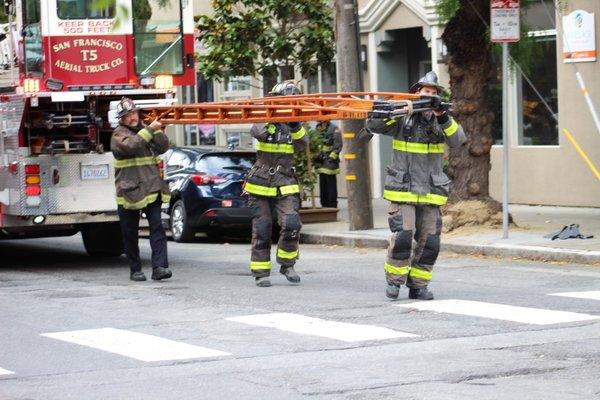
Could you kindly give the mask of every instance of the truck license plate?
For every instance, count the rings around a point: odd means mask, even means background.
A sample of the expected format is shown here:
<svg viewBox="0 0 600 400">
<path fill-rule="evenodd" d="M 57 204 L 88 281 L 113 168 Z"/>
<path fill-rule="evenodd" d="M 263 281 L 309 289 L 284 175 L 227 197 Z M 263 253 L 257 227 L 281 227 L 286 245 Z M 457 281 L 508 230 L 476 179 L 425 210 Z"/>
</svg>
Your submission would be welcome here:
<svg viewBox="0 0 600 400">
<path fill-rule="evenodd" d="M 109 164 L 81 164 L 81 180 L 100 180 L 109 178 Z"/>
</svg>

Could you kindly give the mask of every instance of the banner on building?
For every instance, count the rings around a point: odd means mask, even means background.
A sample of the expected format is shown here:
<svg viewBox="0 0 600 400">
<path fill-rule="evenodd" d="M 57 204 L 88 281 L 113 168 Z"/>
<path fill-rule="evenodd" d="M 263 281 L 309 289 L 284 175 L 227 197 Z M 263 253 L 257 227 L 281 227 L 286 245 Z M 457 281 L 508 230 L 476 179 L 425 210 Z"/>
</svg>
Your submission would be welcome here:
<svg viewBox="0 0 600 400">
<path fill-rule="evenodd" d="M 563 17 L 562 21 L 563 29 L 563 57 L 565 63 L 580 62 L 591 62 L 596 61 L 595 21 L 595 17 L 593 13 L 589 13 L 583 10 L 576 10 L 571 13 Z"/>
</svg>

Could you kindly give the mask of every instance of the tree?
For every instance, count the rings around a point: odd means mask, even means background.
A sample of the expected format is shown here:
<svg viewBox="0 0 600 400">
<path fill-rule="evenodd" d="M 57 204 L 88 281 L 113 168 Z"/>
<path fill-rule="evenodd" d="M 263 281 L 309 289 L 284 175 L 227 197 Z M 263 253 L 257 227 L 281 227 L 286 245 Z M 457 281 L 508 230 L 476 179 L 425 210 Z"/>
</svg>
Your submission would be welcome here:
<svg viewBox="0 0 600 400">
<path fill-rule="evenodd" d="M 283 79 L 291 79 L 292 67 L 298 65 L 303 76 L 309 76 L 317 71 L 318 66 L 330 63 L 334 56 L 334 47 L 331 8 L 328 0 L 213 0 L 214 16 L 196 16 L 200 33 L 200 39 L 208 50 L 207 54 L 199 56 L 198 68 L 207 79 L 222 78 L 227 75 L 234 75 L 254 76 L 270 72 L 279 67 L 289 75 Z"/>
<path fill-rule="evenodd" d="M 492 46 L 488 27 L 490 22 L 490 0 L 441 0 L 437 5 L 441 19 L 447 21 L 442 38 L 448 50 L 449 58 L 448 66 L 452 99 L 454 103 L 454 115 L 463 127 L 469 139 L 465 146 L 451 150 L 448 173 L 453 179 L 453 189 L 451 193 L 451 200 L 489 200 L 489 186 L 490 152 L 492 144 L 492 127 L 499 110 L 491 108 L 488 99 L 487 84 L 491 75 L 499 72 L 493 68 L 492 55 L 496 46 Z M 526 36 L 527 26 L 521 21 L 521 41 L 517 44 L 510 44 L 510 55 L 527 71 L 527 61 L 536 51 L 535 41 Z M 521 7 L 526 8 L 536 0 L 521 0 Z"/>
</svg>

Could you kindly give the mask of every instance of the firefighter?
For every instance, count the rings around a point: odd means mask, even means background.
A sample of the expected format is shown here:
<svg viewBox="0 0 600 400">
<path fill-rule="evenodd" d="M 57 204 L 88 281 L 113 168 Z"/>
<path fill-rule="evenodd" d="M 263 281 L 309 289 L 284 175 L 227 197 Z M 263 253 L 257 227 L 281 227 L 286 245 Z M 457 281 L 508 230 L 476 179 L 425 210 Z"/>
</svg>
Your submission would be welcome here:
<svg viewBox="0 0 600 400">
<path fill-rule="evenodd" d="M 319 154 L 317 156 L 317 171 L 319 174 L 320 200 L 322 207 L 328 207 L 337 208 L 337 182 L 336 175 L 340 173 L 339 164 L 340 153 L 343 145 L 341 131 L 336 125 L 329 121 L 320 121 L 317 125 L 317 129 L 322 136 L 322 143 Z"/>
<path fill-rule="evenodd" d="M 387 284 L 386 296 L 391 299 L 396 299 L 399 295 L 399 287 L 404 284 L 409 287 L 409 299 L 432 300 L 434 294 L 427 288 L 432 278 L 432 271 L 440 249 L 440 237 L 442 226 L 440 207 L 447 202 L 450 180 L 443 172 L 442 161 L 445 149 L 445 143 L 452 147 L 460 146 L 467 140 L 462 127 L 445 111 L 440 109 L 435 111 L 418 112 L 398 120 L 394 119 L 371 118 L 367 119 L 367 131 L 393 136 L 393 154 L 392 163 L 387 168 L 384 192 L 384 198 L 391 202 L 389 209 L 389 225 L 392 232 L 387 258 L 384 266 Z M 443 91 L 434 72 L 429 72 L 410 88 L 410 92 L 428 96 L 437 96 Z M 413 248 L 413 239 L 417 242 Z"/>
<path fill-rule="evenodd" d="M 134 281 L 145 281 L 146 277 L 143 272 L 139 253 L 138 236 L 140 212 L 144 212 L 149 223 L 152 254 L 151 260 L 153 268 L 151 279 L 156 280 L 168 279 L 172 276 L 167 257 L 167 241 L 161 220 L 161 202 L 170 202 L 170 193 L 168 185 L 163 179 L 159 164 L 160 160 L 158 156 L 168 150 L 169 140 L 162 130 L 162 124 L 157 120 L 146 126 L 140 121 L 139 110 L 131 99 L 123 97 L 117 106 L 117 115 L 120 125 L 114 130 L 111 141 L 111 150 L 115 158 L 115 176 L 118 210 L 126 257 L 130 267 L 130 279 Z"/>
<path fill-rule="evenodd" d="M 300 201 L 299 194 L 300 190 L 294 167 L 294 153 L 304 151 L 308 143 L 308 136 L 303 126 L 299 123 L 267 123 L 265 124 L 255 124 L 251 129 L 251 134 L 257 141 L 257 160 L 248 174 L 244 189 L 249 195 L 249 205 L 253 211 L 252 230 L 252 246 L 250 267 L 257 286 L 266 288 L 270 285 L 272 224 L 275 216 L 280 228 L 280 232 L 276 255 L 276 260 L 280 267 L 280 271 L 290 283 L 300 283 L 300 278 L 293 268 L 299 254 L 298 247 L 301 224 L 299 213 Z M 285 81 L 275 85 L 267 96 L 299 95 L 302 91 L 296 81 Z"/>
</svg>

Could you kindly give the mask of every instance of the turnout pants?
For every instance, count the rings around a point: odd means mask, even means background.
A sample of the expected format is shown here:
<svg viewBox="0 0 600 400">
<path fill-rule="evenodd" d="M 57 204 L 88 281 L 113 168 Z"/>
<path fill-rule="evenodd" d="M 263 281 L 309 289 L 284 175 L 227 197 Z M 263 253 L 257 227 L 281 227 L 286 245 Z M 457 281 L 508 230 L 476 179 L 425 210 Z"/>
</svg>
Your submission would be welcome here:
<svg viewBox="0 0 600 400">
<path fill-rule="evenodd" d="M 338 196 L 337 189 L 337 182 L 336 175 L 324 174 L 319 174 L 320 201 L 322 207 L 326 207 L 337 208 L 337 200 Z"/>
<path fill-rule="evenodd" d="M 440 249 L 440 238 L 442 223 L 440 210 L 438 206 L 428 205 L 419 205 L 391 202 L 389 210 L 389 224 L 392 234 L 389 245 L 387 259 L 384 267 L 387 281 L 398 286 L 405 284 L 411 288 L 422 288 L 427 286 L 432 277 L 432 271 Z M 416 243 L 413 247 L 413 238 Z"/>
<path fill-rule="evenodd" d="M 131 272 L 141 271 L 142 267 L 140 258 L 138 241 L 139 239 L 139 230 L 140 212 L 144 211 L 149 222 L 150 234 L 150 241 L 152 252 L 151 260 L 153 268 L 161 267 L 168 268 L 167 249 L 167 240 L 161 220 L 161 200 L 159 199 L 142 210 L 132 210 L 126 209 L 119 205 L 118 212 L 124 245 L 125 254 L 131 270 Z"/>
<path fill-rule="evenodd" d="M 277 247 L 276 260 L 281 267 L 280 272 L 294 265 L 299 256 L 299 233 L 301 226 L 299 211 L 300 202 L 298 195 L 271 197 L 263 197 L 251 195 L 249 199 L 249 204 L 253 213 L 252 227 L 251 258 L 250 268 L 254 277 L 266 277 L 270 275 L 271 261 L 272 226 L 275 218 L 280 228 L 280 233 Z"/>
</svg>

